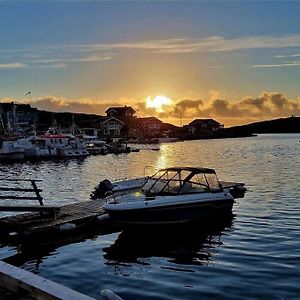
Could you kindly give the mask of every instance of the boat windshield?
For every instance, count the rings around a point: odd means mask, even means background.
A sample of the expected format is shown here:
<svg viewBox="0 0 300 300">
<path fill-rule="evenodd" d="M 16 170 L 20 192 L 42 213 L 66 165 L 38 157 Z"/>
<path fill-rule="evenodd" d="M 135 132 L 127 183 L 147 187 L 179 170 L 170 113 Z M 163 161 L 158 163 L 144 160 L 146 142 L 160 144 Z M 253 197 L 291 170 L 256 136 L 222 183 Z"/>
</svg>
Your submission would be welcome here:
<svg viewBox="0 0 300 300">
<path fill-rule="evenodd" d="M 162 170 L 157 173 L 153 176 L 149 178 L 143 186 L 142 191 L 147 195 L 155 195 L 178 194 L 200 193 L 203 192 L 216 192 L 221 190 L 221 188 L 216 173 L 193 172 L 186 170 L 170 170 Z"/>
</svg>

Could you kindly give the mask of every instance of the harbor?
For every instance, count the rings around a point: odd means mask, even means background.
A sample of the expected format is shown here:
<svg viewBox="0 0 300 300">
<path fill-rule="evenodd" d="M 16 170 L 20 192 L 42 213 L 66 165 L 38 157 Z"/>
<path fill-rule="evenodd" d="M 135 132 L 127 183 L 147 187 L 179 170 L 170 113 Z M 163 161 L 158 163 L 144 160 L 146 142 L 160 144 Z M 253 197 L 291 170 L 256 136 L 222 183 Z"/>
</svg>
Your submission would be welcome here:
<svg viewBox="0 0 300 300">
<path fill-rule="evenodd" d="M 300 90 L 299 85 L 300 59 L 300 1 L 128 1 L 39 1 L 0 1 L 0 300 L 269 300 L 300 300 Z"/>
<path fill-rule="evenodd" d="M 271 283 L 262 283 L 263 274 L 250 267 L 268 253 L 275 255 L 261 265 L 277 284 L 276 295 L 291 296 L 298 294 L 297 288 L 280 288 L 297 278 L 297 270 L 289 273 L 287 268 L 295 263 L 289 260 L 297 246 L 297 223 L 291 213 L 293 209 L 297 209 L 297 198 L 297 184 L 291 189 L 291 177 L 298 177 L 291 170 L 298 170 L 290 158 L 298 155 L 294 146 L 299 140 L 299 135 L 263 135 L 252 138 L 240 139 L 194 141 L 162 144 L 159 151 L 142 151 L 119 155 L 109 154 L 105 155 L 89 156 L 82 159 L 29 161 L 1 165 L 1 178 L 40 179 L 36 183 L 45 206 L 60 207 L 60 210 L 48 217 L 47 222 L 23 227 L 20 232 L 14 220 L 23 219 L 17 215 L 21 212 L 14 212 L 15 217 L 9 216 L 4 211 L 0 212 L 3 222 L 7 221 L 10 229 L 7 233 L 1 229 L 0 253 L 1 259 L 6 263 L 33 273 L 95 299 L 99 299 L 100 292 L 105 289 L 111 290 L 124 299 L 152 298 L 167 299 L 180 299 L 184 292 L 188 298 L 196 297 L 201 293 L 205 293 L 203 284 L 211 288 L 207 295 L 224 296 L 221 281 L 217 286 L 214 279 L 226 272 L 226 287 L 231 287 L 235 295 L 240 295 L 241 289 L 246 289 L 251 296 L 259 295 L 272 296 L 267 288 Z M 136 229 L 131 231 L 121 231 L 103 220 L 101 208 L 105 200 L 90 200 L 91 193 L 98 184 L 105 179 L 113 181 L 144 177 L 144 166 L 153 166 L 154 170 L 172 166 L 192 165 L 196 159 L 199 165 L 210 166 L 216 170 L 220 180 L 245 181 L 248 190 L 244 198 L 236 200 L 233 206 L 233 219 L 206 227 L 178 228 L 174 231 L 147 232 Z M 253 277 L 256 285 L 266 287 L 257 293 L 244 282 L 238 289 L 233 282 L 249 276 Z M 6 205 L 41 206 L 38 200 L 21 200 L 11 199 Z M 273 194 L 280 179 L 281 186 L 285 188 L 285 193 Z M 275 165 L 281 170 L 281 176 L 277 177 L 270 167 Z M 271 232 L 275 237 L 281 235 L 281 243 L 273 243 Z M 288 272 L 285 278 L 275 276 L 279 270 Z M 253 176 L 257 169 L 260 169 L 261 177 Z M 276 267 L 277 263 L 287 263 L 286 267 Z M 256 159 L 256 148 L 263 149 Z M 36 228 L 42 230 L 40 234 L 32 234 Z M 74 214 L 78 217 L 78 228 L 74 219 Z M 271 260 L 275 265 L 271 266 L 266 262 Z M 202 284 L 198 284 L 199 275 L 202 279 Z M 28 189 L 32 189 L 30 182 L 24 182 L 29 185 Z M 40 212 L 25 212 L 35 215 Z M 291 254 L 286 253 L 287 245 Z M 282 258 L 277 257 L 285 252 Z M 214 148 L 214 155 L 210 154 Z M 262 184 L 263 180 L 269 184 Z"/>
</svg>

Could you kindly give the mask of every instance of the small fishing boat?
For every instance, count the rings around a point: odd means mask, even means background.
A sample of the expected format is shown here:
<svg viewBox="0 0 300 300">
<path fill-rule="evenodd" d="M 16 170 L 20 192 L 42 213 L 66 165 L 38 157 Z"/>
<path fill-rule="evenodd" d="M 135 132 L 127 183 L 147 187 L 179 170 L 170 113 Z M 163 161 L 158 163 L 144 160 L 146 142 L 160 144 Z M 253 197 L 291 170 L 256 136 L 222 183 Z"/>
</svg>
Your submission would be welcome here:
<svg viewBox="0 0 300 300">
<path fill-rule="evenodd" d="M 221 217 L 229 213 L 231 214 L 235 196 L 231 194 L 230 189 L 234 185 L 229 185 L 225 187 L 219 182 L 216 173 L 213 169 L 205 168 L 182 167 L 180 168 L 169 168 L 160 170 L 154 175 L 146 179 L 143 185 L 138 190 L 132 186 L 126 190 L 124 194 L 118 195 L 112 195 L 108 197 L 104 209 L 115 222 L 121 225 L 138 225 L 167 224 L 182 223 L 216 217 Z M 242 183 L 239 183 L 239 187 L 244 186 Z M 244 187 L 244 194 L 246 190 Z"/>
</svg>

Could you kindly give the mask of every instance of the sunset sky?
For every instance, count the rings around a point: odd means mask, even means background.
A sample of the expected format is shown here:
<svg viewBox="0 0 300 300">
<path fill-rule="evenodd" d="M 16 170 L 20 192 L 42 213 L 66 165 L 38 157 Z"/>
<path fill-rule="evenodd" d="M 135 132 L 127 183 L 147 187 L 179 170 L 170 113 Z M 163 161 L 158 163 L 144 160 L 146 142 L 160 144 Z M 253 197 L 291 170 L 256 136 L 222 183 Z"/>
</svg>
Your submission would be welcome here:
<svg viewBox="0 0 300 300">
<path fill-rule="evenodd" d="M 178 125 L 181 118 L 184 125 L 194 118 L 213 118 L 228 126 L 260 120 L 300 114 L 300 2 L 270 1 L 153 1 L 111 1 L 5 1 L 0 3 L 0 101 L 27 102 L 41 109 L 56 111 L 71 111 L 103 114 L 107 107 L 113 105 L 131 105 L 136 109 L 138 116 L 154 115 L 164 120 Z M 161 99 L 171 99 L 156 107 L 147 107 L 147 97 L 151 102 L 157 95 L 165 95 Z M 30 90 L 32 95 L 24 96 Z"/>
</svg>

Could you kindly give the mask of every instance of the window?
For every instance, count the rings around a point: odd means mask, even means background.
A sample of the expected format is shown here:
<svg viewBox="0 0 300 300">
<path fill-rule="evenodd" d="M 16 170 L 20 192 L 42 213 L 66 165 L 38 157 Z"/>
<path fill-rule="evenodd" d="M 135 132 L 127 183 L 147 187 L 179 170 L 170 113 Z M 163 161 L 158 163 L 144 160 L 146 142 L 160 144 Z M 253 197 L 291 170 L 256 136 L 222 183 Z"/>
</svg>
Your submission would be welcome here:
<svg viewBox="0 0 300 300">
<path fill-rule="evenodd" d="M 216 174 L 207 174 L 205 175 L 208 183 L 211 190 L 212 191 L 219 191 L 220 189 L 220 187 Z"/>
<path fill-rule="evenodd" d="M 189 181 L 185 182 L 180 192 L 183 193 L 197 193 L 210 191 L 206 180 L 204 174 L 196 174 L 191 178 L 190 177 Z"/>
</svg>

